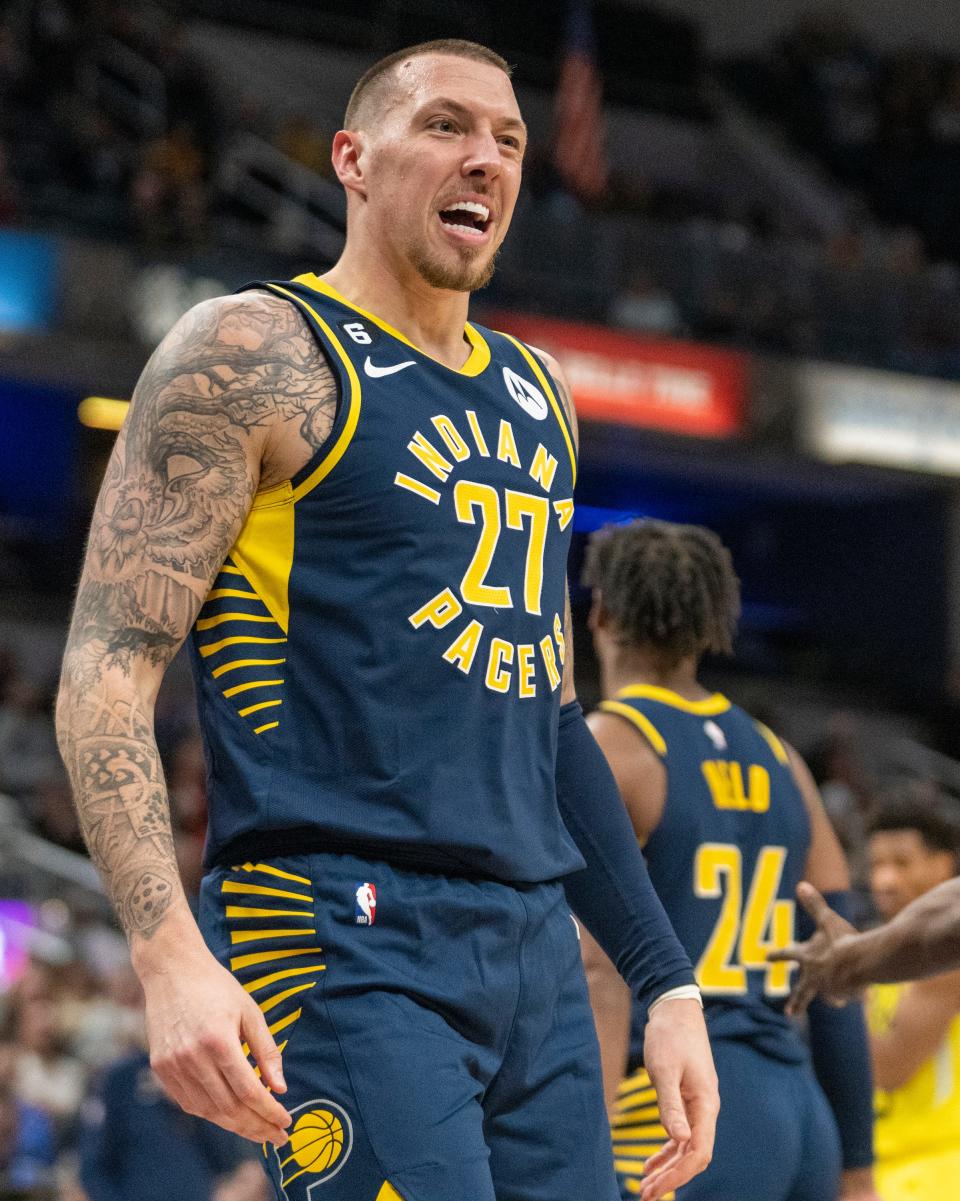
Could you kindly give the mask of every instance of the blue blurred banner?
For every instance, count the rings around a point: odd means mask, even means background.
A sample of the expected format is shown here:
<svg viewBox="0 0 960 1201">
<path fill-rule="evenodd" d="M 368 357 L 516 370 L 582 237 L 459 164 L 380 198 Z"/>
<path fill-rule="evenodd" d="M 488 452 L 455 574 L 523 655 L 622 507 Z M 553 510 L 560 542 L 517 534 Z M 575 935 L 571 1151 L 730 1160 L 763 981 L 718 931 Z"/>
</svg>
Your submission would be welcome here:
<svg viewBox="0 0 960 1201">
<path fill-rule="evenodd" d="M 37 537 L 55 537 L 62 533 L 62 520 L 75 504 L 77 423 L 76 418 L 77 395 L 68 390 L 25 381 L 0 378 L 0 518 L 15 518 L 22 532 Z"/>
<path fill-rule="evenodd" d="M 0 229 L 0 331 L 32 331 L 46 329 L 54 318 L 57 287 L 57 246 L 54 239 L 33 234 Z"/>
</svg>

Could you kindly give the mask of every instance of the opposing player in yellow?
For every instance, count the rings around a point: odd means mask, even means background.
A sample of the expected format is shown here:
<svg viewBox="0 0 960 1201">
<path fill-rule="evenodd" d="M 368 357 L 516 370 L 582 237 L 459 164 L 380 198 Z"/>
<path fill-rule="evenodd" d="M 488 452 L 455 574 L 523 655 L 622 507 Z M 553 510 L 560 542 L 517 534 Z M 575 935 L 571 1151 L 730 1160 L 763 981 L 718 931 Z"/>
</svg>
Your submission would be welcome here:
<svg viewBox="0 0 960 1201">
<path fill-rule="evenodd" d="M 883 1201 L 946 1201 L 960 1189 L 960 972 L 956 971 L 916 983 L 875 985 L 869 990 L 867 1008 L 876 1091 L 876 1182 Z M 892 919 L 912 901 L 956 875 L 960 850 L 960 828 L 946 811 L 921 794 L 902 788 L 882 805 L 869 824 L 870 883 L 875 905 L 883 918 Z"/>
</svg>

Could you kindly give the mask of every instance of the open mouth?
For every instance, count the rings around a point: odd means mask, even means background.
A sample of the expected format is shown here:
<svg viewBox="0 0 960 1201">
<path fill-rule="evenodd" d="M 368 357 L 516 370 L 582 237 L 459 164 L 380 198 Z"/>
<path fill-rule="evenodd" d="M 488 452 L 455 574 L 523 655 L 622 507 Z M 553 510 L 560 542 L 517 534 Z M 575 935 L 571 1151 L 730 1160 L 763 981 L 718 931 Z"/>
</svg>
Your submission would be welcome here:
<svg viewBox="0 0 960 1201">
<path fill-rule="evenodd" d="M 486 233 L 491 224 L 490 211 L 484 204 L 471 201 L 460 201 L 440 211 L 439 215 L 441 222 L 453 231 L 469 237 L 479 237 Z"/>
</svg>

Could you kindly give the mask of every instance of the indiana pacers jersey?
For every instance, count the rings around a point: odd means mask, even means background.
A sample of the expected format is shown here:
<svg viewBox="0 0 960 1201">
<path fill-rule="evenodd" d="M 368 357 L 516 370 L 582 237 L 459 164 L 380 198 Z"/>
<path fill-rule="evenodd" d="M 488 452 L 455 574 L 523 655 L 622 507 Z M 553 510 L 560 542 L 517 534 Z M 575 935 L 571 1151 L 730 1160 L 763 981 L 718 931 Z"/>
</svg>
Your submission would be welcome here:
<svg viewBox="0 0 960 1201">
<path fill-rule="evenodd" d="M 413 867 L 527 883 L 557 878 L 583 865 L 555 807 L 554 771 L 561 675 L 566 652 L 563 627 L 566 563 L 571 530 L 576 461 L 571 429 L 551 378 L 535 356 L 516 339 L 468 324 L 464 333 L 472 348 L 464 368 L 454 371 L 424 354 L 376 316 L 356 308 L 315 275 L 262 285 L 300 309 L 338 381 L 340 404 L 329 439 L 294 479 L 260 493 L 194 624 L 192 647 L 211 782 L 208 862 L 233 862 L 304 850 L 340 850 Z"/>
<path fill-rule="evenodd" d="M 804 872 L 810 841 L 809 819 L 782 743 L 768 730 L 720 694 L 694 703 L 664 689 L 636 684 L 600 706 L 632 723 L 663 761 L 667 775 L 667 795 L 662 819 L 644 847 L 651 878 L 679 937 L 696 968 L 711 1038 L 745 1039 L 762 1052 L 791 1063 L 806 1059 L 804 1047 L 784 1014 L 790 979 L 790 965 L 766 963 L 767 952 L 793 940 L 795 911 L 794 891 Z M 634 1064 L 643 1060 L 639 1026 L 635 1028 L 631 1055 Z"/>
<path fill-rule="evenodd" d="M 943 1042 L 935 1054 L 921 1066 L 911 1079 L 900 1088 L 889 1090 L 877 1089 L 875 1095 L 875 1147 L 878 1170 L 898 1160 L 915 1159 L 937 1153 L 949 1151 L 957 1154 L 953 1169 L 960 1167 L 960 1015 L 953 1019 Z M 867 1018 L 871 1033 L 882 1034 L 890 1028 L 900 1001 L 911 986 L 906 983 L 873 986 L 868 993 Z M 923 1195 L 948 1197 L 956 1186 L 955 1176 L 943 1193 L 933 1188 Z"/>
</svg>

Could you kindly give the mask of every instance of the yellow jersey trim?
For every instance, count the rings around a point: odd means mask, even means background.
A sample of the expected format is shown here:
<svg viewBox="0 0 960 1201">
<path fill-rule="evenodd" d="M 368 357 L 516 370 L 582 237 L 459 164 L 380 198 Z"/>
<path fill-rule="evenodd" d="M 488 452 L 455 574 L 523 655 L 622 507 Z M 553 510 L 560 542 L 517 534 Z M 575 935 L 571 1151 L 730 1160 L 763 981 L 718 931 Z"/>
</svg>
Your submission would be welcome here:
<svg viewBox="0 0 960 1201">
<path fill-rule="evenodd" d="M 766 725 L 759 721 L 754 720 L 755 726 L 760 734 L 768 743 L 774 755 L 781 764 L 786 767 L 790 767 L 790 762 L 789 755 L 783 743 Z"/>
<path fill-rule="evenodd" d="M 637 727 L 656 752 L 662 757 L 667 754 L 667 745 L 663 737 L 650 720 L 631 706 L 617 701 L 602 701 L 599 707 L 602 711 L 614 713 L 625 718 Z"/>
<path fill-rule="evenodd" d="M 349 407 L 346 421 L 334 445 L 312 472 L 292 490 L 292 499 L 296 502 L 318 485 L 333 469 L 343 456 L 355 433 L 359 419 L 361 407 L 361 385 L 355 367 L 332 328 L 305 300 L 279 285 L 270 284 L 270 289 L 285 296 L 295 304 L 306 309 L 326 335 L 343 364 L 350 383 L 350 394 L 347 401 Z M 300 277 L 300 282 L 304 281 L 306 277 Z"/>
<path fill-rule="evenodd" d="M 504 337 L 513 344 L 527 361 L 544 390 L 549 401 L 564 438 L 570 458 L 573 483 L 576 484 L 577 474 L 577 454 L 568 422 L 562 406 L 558 400 L 543 368 L 536 358 L 524 344 L 510 334 L 504 333 Z"/>
<path fill-rule="evenodd" d="M 702 701 L 691 701 L 668 689 L 650 685 L 637 684 L 623 688 L 616 694 L 618 698 L 651 699 L 688 713 L 703 716 L 712 716 L 727 712 L 731 707 L 731 702 L 721 694 L 717 693 Z"/>
<path fill-rule="evenodd" d="M 478 330 L 468 322 L 464 325 L 464 334 L 471 347 L 470 354 L 461 369 L 451 368 L 424 351 L 394 327 L 371 312 L 351 302 L 331 285 L 311 272 L 295 278 L 293 282 L 301 284 L 333 299 L 356 312 L 405 345 L 448 370 L 467 377 L 476 377 L 486 369 L 491 359 L 490 347 Z"/>
</svg>

